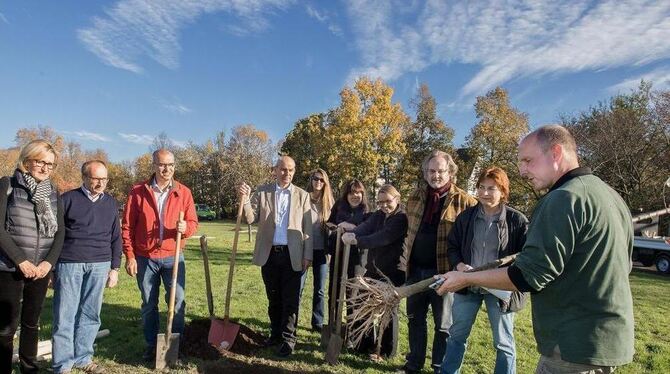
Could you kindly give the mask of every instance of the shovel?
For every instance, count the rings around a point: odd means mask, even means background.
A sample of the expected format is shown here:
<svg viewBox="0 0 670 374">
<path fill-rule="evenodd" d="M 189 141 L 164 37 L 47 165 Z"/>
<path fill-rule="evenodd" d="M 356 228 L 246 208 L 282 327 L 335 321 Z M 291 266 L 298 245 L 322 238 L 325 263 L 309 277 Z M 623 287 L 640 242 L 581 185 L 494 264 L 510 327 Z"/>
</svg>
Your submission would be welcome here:
<svg viewBox="0 0 670 374">
<path fill-rule="evenodd" d="M 320 343 L 321 347 L 327 347 L 330 339 L 331 333 L 334 328 L 335 318 L 335 306 L 337 302 L 337 290 L 336 283 L 338 278 L 337 276 L 339 269 L 341 234 L 341 230 L 337 228 L 336 244 L 334 258 L 334 274 L 329 275 L 333 278 L 331 289 L 331 294 L 329 297 L 329 323 L 321 329 L 321 339 Z"/>
<path fill-rule="evenodd" d="M 231 294 L 235 263 L 237 249 L 242 215 L 244 204 L 240 201 L 238 209 L 233 245 L 231 255 L 225 301 L 225 311 L 223 320 L 212 318 L 208 339 L 208 343 L 221 350 L 228 350 L 232 347 L 240 329 L 240 325 L 230 321 L 229 316 Z M 209 313 L 213 315 L 213 308 Z M 210 297 L 211 295 L 211 288 L 210 290 Z"/>
<path fill-rule="evenodd" d="M 212 295 L 210 271 L 209 267 L 207 239 L 206 235 L 202 235 L 200 238 L 200 245 L 203 258 L 204 268 L 205 273 L 206 293 L 210 318 L 210 328 L 208 336 L 208 343 L 213 346 L 218 347 L 222 344 L 218 337 L 222 336 L 225 324 L 224 320 L 215 317 L 214 312 L 213 296 Z"/>
<path fill-rule="evenodd" d="M 166 334 L 157 334 L 157 340 L 155 366 L 156 369 L 163 369 L 167 366 L 174 366 L 178 360 L 179 344 L 180 334 L 172 334 L 172 328 L 174 313 L 174 307 L 176 295 L 178 269 L 179 265 L 179 259 L 181 239 L 182 234 L 177 231 L 176 241 L 176 245 L 171 284 L 170 294 L 168 308 L 168 320 Z M 179 221 L 184 220 L 184 212 L 179 212 Z"/>
<path fill-rule="evenodd" d="M 341 275 L 340 285 L 335 317 L 335 327 L 331 334 L 326 351 L 326 362 L 331 365 L 336 365 L 343 345 L 342 331 L 342 320 L 343 306 L 345 298 L 345 292 L 347 277 L 346 264 L 348 264 L 350 249 L 350 245 L 346 243 L 343 253 L 343 268 Z"/>
</svg>

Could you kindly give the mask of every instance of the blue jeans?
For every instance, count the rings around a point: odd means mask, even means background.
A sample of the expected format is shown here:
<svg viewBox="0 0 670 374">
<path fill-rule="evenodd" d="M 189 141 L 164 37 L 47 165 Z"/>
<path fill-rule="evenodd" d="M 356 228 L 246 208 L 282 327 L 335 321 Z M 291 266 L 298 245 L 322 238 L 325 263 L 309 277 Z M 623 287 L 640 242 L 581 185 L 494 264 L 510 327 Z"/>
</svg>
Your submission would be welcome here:
<svg viewBox="0 0 670 374">
<path fill-rule="evenodd" d="M 482 294 L 469 292 L 465 295 L 459 294 L 454 295 L 453 313 L 454 319 L 447 342 L 447 350 L 442 366 L 441 374 L 459 373 L 467 345 L 467 340 L 483 300 L 485 302 L 493 337 L 493 344 L 497 352 L 494 373 L 516 373 L 515 354 L 515 345 L 513 331 L 514 312 L 501 313 L 498 303 L 498 298 L 491 294 Z"/>
<path fill-rule="evenodd" d="M 91 362 L 94 351 L 93 344 L 101 323 L 100 312 L 103 300 L 103 293 L 110 269 L 110 261 L 95 263 L 56 263 L 54 277 L 53 319 L 53 357 L 52 364 L 55 374 L 77 367 L 82 367 Z"/>
<path fill-rule="evenodd" d="M 313 287 L 312 312 L 311 323 L 312 327 L 322 327 L 324 322 L 325 289 L 328 271 L 328 265 L 326 261 L 326 254 L 324 250 L 314 250 L 313 255 L 312 269 L 313 275 Z M 307 277 L 307 272 L 305 272 L 301 280 L 301 296 Z"/>
<path fill-rule="evenodd" d="M 174 256 L 153 259 L 139 256 L 136 256 L 138 271 L 136 277 L 142 300 L 141 311 L 145 341 L 148 347 L 156 347 L 156 336 L 159 332 L 160 325 L 158 304 L 160 285 L 162 280 L 165 290 L 164 297 L 166 304 L 169 303 L 169 298 L 172 281 L 172 273 L 174 261 Z M 184 329 L 184 320 L 186 303 L 184 299 L 185 283 L 185 270 L 183 254 L 180 254 L 175 301 L 175 312 L 172 329 L 173 333 L 182 333 Z"/>
<path fill-rule="evenodd" d="M 432 349 L 431 366 L 433 370 L 438 370 L 442 362 L 445 353 L 447 336 L 452 320 L 451 306 L 453 299 L 452 292 L 440 297 L 434 290 L 428 290 L 411 296 L 407 300 L 408 331 L 409 339 L 409 352 L 406 357 L 405 368 L 419 371 L 423 368 L 426 356 L 427 342 L 427 318 L 429 305 L 431 308 L 435 327 Z M 406 283 L 410 285 L 437 274 L 437 269 L 423 269 L 414 267 L 411 271 Z"/>
</svg>

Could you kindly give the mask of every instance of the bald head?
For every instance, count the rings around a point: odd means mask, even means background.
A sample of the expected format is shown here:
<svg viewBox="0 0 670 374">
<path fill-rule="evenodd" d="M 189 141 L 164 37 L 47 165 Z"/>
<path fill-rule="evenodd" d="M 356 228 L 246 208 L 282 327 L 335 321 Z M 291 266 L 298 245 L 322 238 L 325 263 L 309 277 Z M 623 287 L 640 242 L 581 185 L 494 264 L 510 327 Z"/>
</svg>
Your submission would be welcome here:
<svg viewBox="0 0 670 374">
<path fill-rule="evenodd" d="M 292 180 L 293 176 L 295 172 L 295 161 L 291 157 L 287 156 L 281 156 L 277 161 L 273 169 L 273 173 L 275 177 L 277 183 L 281 188 L 285 188 L 289 186 Z"/>
<path fill-rule="evenodd" d="M 574 139 L 567 129 L 558 125 L 549 125 L 541 127 L 527 135 L 519 144 L 518 155 L 518 165 L 521 176 L 525 177 L 538 191 L 549 188 L 562 176 L 569 171 L 579 166 L 576 150 L 576 144 Z"/>
</svg>

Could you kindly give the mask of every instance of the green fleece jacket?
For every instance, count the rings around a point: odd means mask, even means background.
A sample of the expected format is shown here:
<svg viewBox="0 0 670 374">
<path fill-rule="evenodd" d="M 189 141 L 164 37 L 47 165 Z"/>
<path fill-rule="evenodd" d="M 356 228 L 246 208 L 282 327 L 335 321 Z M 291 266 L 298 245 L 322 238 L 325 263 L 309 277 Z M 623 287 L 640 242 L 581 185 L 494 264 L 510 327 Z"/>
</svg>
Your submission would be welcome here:
<svg viewBox="0 0 670 374">
<path fill-rule="evenodd" d="M 629 282 L 633 237 L 631 215 L 624 201 L 613 189 L 585 168 L 578 168 L 564 175 L 540 201 L 533 213 L 524 247 L 509 274 L 515 284 L 525 284 L 535 291 L 531 296 L 534 334 L 541 354 L 551 357 L 554 347 L 558 345 L 563 360 L 576 363 L 606 366 L 619 366 L 632 361 L 634 350 L 634 325 L 632 297 Z M 520 273 L 524 280 L 514 279 L 514 272 Z"/>
</svg>

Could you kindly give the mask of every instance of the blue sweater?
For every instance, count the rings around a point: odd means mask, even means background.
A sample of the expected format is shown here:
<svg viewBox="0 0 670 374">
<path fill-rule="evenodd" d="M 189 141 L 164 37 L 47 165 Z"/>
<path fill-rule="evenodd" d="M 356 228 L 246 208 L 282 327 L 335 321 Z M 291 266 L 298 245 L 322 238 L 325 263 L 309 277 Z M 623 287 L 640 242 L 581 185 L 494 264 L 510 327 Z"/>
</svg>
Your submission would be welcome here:
<svg viewBox="0 0 670 374">
<path fill-rule="evenodd" d="M 122 244 L 120 232 L 120 226 L 117 203 L 111 195 L 105 194 L 93 203 L 82 189 L 78 188 L 67 192 L 62 195 L 65 217 L 65 239 L 59 261 L 68 263 L 77 262 L 91 263 L 111 261 L 111 268 L 119 268 L 121 263 Z"/>
</svg>

